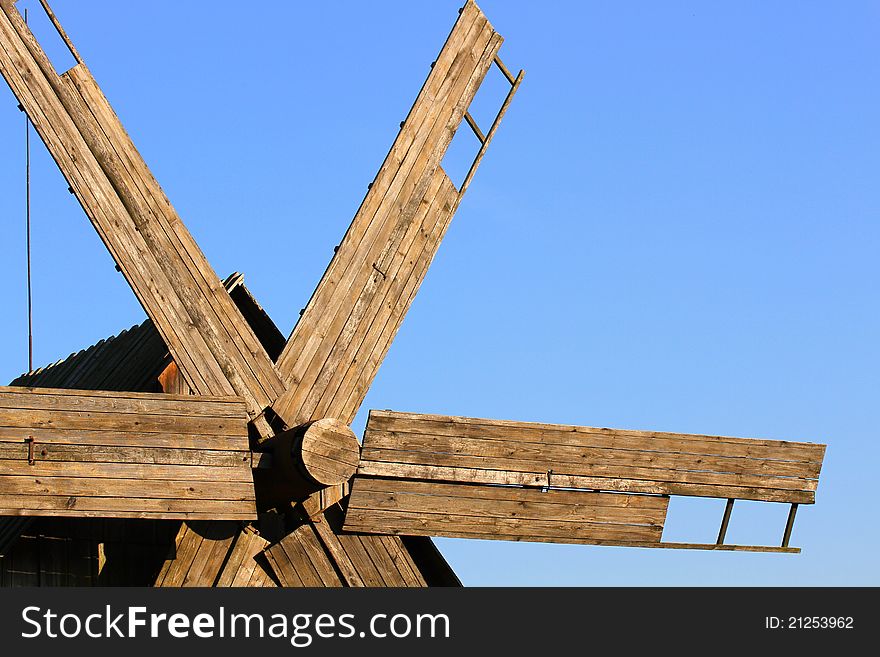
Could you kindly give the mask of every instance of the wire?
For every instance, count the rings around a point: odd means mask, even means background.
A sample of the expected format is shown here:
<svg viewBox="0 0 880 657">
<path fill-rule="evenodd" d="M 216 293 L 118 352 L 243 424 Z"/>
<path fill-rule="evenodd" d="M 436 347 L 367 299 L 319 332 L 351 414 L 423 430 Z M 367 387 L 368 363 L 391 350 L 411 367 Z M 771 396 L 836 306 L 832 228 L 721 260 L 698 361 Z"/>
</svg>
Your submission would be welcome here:
<svg viewBox="0 0 880 657">
<path fill-rule="evenodd" d="M 31 205 L 30 182 L 30 119 L 25 111 L 25 134 L 26 156 L 26 240 L 27 262 L 27 296 L 28 318 L 28 372 L 33 371 L 33 325 L 31 255 Z M 24 9 L 24 20 L 26 25 L 28 18 L 28 10 Z"/>
</svg>

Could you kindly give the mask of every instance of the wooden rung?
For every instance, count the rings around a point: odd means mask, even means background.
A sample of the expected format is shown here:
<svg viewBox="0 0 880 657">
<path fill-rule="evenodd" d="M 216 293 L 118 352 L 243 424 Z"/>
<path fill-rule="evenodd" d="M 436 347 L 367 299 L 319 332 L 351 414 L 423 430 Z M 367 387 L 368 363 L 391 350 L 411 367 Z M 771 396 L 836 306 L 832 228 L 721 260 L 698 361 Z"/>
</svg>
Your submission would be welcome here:
<svg viewBox="0 0 880 657">
<path fill-rule="evenodd" d="M 789 544 L 790 538 L 794 523 L 798 505 L 797 503 L 792 503 L 790 509 L 782 541 L 782 547 L 787 548 Z"/>
<path fill-rule="evenodd" d="M 734 498 L 729 498 L 726 504 L 718 537 L 715 545 L 723 545 L 728 527 L 731 514 L 735 500 Z"/>
<path fill-rule="evenodd" d="M 465 112 L 465 119 L 481 143 L 485 143 L 486 139 L 485 135 L 483 133 L 469 112 Z"/>
<path fill-rule="evenodd" d="M 500 58 L 496 55 L 494 58 L 494 62 L 498 67 L 507 79 L 511 85 L 515 85 L 516 80 L 511 73 L 504 64 Z"/>
<path fill-rule="evenodd" d="M 472 180 L 475 173 L 485 153 L 488 148 L 501 121 L 518 89 L 524 76 L 525 72 L 521 70 L 516 78 L 512 82 L 512 86 L 492 124 L 473 163 L 464 180 L 459 190 L 459 200 L 463 196 Z"/>
</svg>

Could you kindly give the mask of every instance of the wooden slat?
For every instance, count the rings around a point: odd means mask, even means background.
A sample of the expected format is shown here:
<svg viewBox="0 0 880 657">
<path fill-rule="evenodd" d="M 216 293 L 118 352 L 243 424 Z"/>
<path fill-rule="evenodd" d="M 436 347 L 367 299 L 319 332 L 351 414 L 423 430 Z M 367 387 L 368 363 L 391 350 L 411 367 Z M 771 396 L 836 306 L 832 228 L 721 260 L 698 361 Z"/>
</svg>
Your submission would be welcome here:
<svg viewBox="0 0 880 657">
<path fill-rule="evenodd" d="M 201 433 L 197 434 L 174 431 L 169 431 L 167 426 L 163 432 L 127 431 L 123 432 L 111 429 L 96 429 L 86 424 L 86 429 L 40 427 L 39 443 L 45 445 L 84 445 L 126 448 L 135 447 L 177 449 L 182 450 L 229 451 L 230 447 L 239 447 L 240 432 L 234 431 L 234 436 Z M 0 443 L 20 443 L 24 430 L 20 427 L 0 427 Z"/>
<path fill-rule="evenodd" d="M 622 492 L 745 499 L 773 502 L 787 502 L 814 503 L 815 491 L 760 489 L 737 486 L 710 485 L 603 477 L 584 477 L 552 474 L 553 485 L 557 487 L 590 490 L 610 490 Z M 370 476 L 437 481 L 444 481 L 498 485 L 545 486 L 547 478 L 546 473 L 528 473 L 511 471 L 419 465 L 401 463 L 361 461 L 358 472 L 358 476 Z"/>
<path fill-rule="evenodd" d="M 155 586 L 160 587 L 180 587 L 195 557 L 198 548 L 203 538 L 187 524 L 182 523 L 175 539 L 175 545 L 170 556 L 164 563 L 157 578 Z"/>
<path fill-rule="evenodd" d="M 509 488 L 446 483 L 357 478 L 354 483 L 345 518 L 344 530 L 358 532 L 448 536 L 463 533 L 490 538 L 502 535 L 520 540 L 548 541 L 577 543 L 589 540 L 660 541 L 669 498 L 610 493 Z"/>
<path fill-rule="evenodd" d="M 238 533 L 233 547 L 216 583 L 216 587 L 248 587 L 254 579 L 254 572 L 261 568 L 255 558 L 269 543 L 251 529 L 247 528 Z"/>
<path fill-rule="evenodd" d="M 43 515 L 174 518 L 250 519 L 256 516 L 245 405 L 241 399 L 135 393 L 118 393 L 48 389 L 0 388 L 0 515 Z M 186 449 L 175 446 L 175 429 L 186 435 Z M 210 449 L 201 450 L 193 435 L 204 435 Z M 77 435 L 89 434 L 90 440 L 78 444 Z"/>
<path fill-rule="evenodd" d="M 231 554 L 235 553 L 234 547 L 239 537 L 241 527 L 239 523 L 223 521 L 182 523 L 175 542 L 175 547 L 164 563 L 153 585 L 157 587 L 207 587 L 216 585 Z"/>
<path fill-rule="evenodd" d="M 371 448 L 410 451 L 421 451 L 427 447 L 431 452 L 473 455 L 473 457 L 547 462 L 549 457 L 561 466 L 561 471 L 581 466 L 612 465 L 634 466 L 763 475 L 772 477 L 817 478 L 822 463 L 771 459 L 749 456 L 719 456 L 682 450 L 695 448 L 678 443 L 665 452 L 654 445 L 647 445 L 655 449 L 632 449 L 624 446 L 595 448 L 585 445 L 566 445 L 528 442 L 517 438 L 508 439 L 470 438 L 403 433 L 388 433 L 376 431 L 371 434 Z M 714 447 L 707 445 L 704 449 L 711 452 Z"/>
<path fill-rule="evenodd" d="M 667 434 L 439 416 L 423 416 L 385 411 L 372 411 L 365 434 L 359 474 L 379 477 L 453 481 L 465 483 L 546 486 L 549 471 L 553 487 L 794 502 L 814 502 L 825 445 L 680 434 Z"/>
<path fill-rule="evenodd" d="M 384 545 L 395 567 L 403 579 L 405 587 L 423 587 L 428 586 L 426 579 L 413 557 L 410 550 L 402 541 L 400 537 L 393 536 L 372 537 L 374 541 L 379 541 Z M 441 561 L 448 569 L 448 565 L 434 548 L 437 558 L 435 566 L 439 566 Z M 429 543 L 431 539 L 419 539 Z"/>
<path fill-rule="evenodd" d="M 12 386 L 0 386 L 0 408 L 44 410 L 72 410 L 84 412 L 113 413 L 135 413 L 140 415 L 183 416 L 198 416 L 240 419 L 244 410 L 244 404 L 240 398 L 232 396 L 214 396 L 198 395 L 198 407 L 192 407 L 193 395 L 174 395 L 166 393 L 160 396 L 150 393 L 48 388 L 44 387 L 35 388 Z"/>
<path fill-rule="evenodd" d="M 290 427 L 321 417 L 335 417 L 350 424 L 435 254 L 460 197 L 439 164 L 502 41 L 476 5 L 468 0 L 436 61 L 401 130 L 336 253 L 278 361 L 278 369 L 290 382 L 290 388 L 273 403 L 272 408 Z"/>
<path fill-rule="evenodd" d="M 107 477 L 56 477 L 30 474 L 17 476 L 0 475 L 0 493 L 4 496 L 58 496 L 79 498 L 84 497 L 107 497 L 128 496 L 132 491 L 132 481 Z M 186 480 L 145 480 L 136 483 L 138 495 L 144 499 L 167 499 L 188 500 L 195 511 L 200 508 L 199 501 L 216 500 L 245 501 L 253 499 L 253 486 L 251 482 L 205 481 Z M 31 500 L 28 504 L 36 504 L 39 500 Z"/>
<path fill-rule="evenodd" d="M 350 587 L 364 587 L 366 584 L 357 567 L 352 561 L 336 533 L 324 519 L 311 523 L 324 549 L 336 567 L 346 585 Z"/>
<path fill-rule="evenodd" d="M 516 439 L 524 443 L 530 443 L 661 451 L 680 451 L 689 453 L 798 461 L 822 463 L 825 445 L 813 443 L 776 440 L 615 429 L 544 423 L 408 413 L 383 410 L 370 410 L 370 428 L 375 431 L 425 434 L 488 440 Z"/>
<path fill-rule="evenodd" d="M 277 544 L 270 546 L 265 552 L 279 581 L 285 586 L 418 587 L 426 586 L 426 581 L 398 536 L 380 536 L 342 532 L 342 520 L 339 508 L 332 508 L 297 528 Z"/>
<path fill-rule="evenodd" d="M 274 572 L 284 587 L 343 587 L 343 582 L 317 536 L 313 525 L 308 522 L 298 527 L 279 542 L 266 549 L 265 554 L 272 566 Z"/>
<path fill-rule="evenodd" d="M 162 192 L 83 63 L 59 77 L 15 8 L 5 4 L 0 12 L 0 71 L 18 98 L 98 232 L 165 341 L 192 388 L 200 394 L 237 394 L 245 400 L 250 416 L 257 416 L 285 387 L 270 360 Z"/>
</svg>

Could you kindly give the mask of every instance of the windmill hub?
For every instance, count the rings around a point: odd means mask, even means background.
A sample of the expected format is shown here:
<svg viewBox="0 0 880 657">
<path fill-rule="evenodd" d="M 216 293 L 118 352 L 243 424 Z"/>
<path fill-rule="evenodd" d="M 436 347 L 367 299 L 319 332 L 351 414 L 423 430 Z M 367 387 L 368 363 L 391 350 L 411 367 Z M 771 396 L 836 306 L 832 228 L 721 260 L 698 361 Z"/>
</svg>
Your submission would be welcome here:
<svg viewBox="0 0 880 657">
<path fill-rule="evenodd" d="M 275 449 L 275 457 L 280 468 L 289 476 L 302 476 L 319 487 L 332 486 L 347 482 L 356 472 L 360 458 L 360 446 L 352 429 L 342 421 L 334 418 L 323 418 L 300 426 L 285 432 L 278 437 Z"/>
</svg>

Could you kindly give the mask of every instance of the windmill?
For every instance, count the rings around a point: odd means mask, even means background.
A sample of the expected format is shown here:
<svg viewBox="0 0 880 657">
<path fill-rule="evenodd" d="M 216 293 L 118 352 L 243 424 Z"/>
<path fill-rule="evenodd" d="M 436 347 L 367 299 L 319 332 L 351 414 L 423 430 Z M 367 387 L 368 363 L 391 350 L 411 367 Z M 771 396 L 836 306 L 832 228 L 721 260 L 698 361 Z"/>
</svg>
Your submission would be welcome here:
<svg viewBox="0 0 880 657">
<path fill-rule="evenodd" d="M 150 319 L 142 324 L 0 388 L 0 575 L 7 584 L 153 584 L 160 586 L 411 586 L 459 584 L 429 536 L 659 548 L 799 552 L 789 542 L 798 504 L 814 504 L 824 444 L 620 430 L 371 410 L 361 442 L 349 427 L 524 76 L 510 72 L 498 55 L 503 40 L 472 0 L 464 5 L 396 139 L 292 334 L 286 340 L 237 275 L 219 280 L 146 165 L 47 2 L 39 0 L 78 64 L 59 76 L 11 0 L 0 0 L 0 70 Z M 662 535 L 671 495 L 726 499 L 716 543 L 666 543 Z M 779 546 L 731 545 L 724 539 L 736 499 L 788 504 L 790 510 Z M 492 125 L 483 131 L 468 109 L 490 68 L 498 68 L 510 87 Z M 463 182 L 455 186 L 440 164 L 461 123 L 468 124 L 481 146 Z"/>
</svg>

